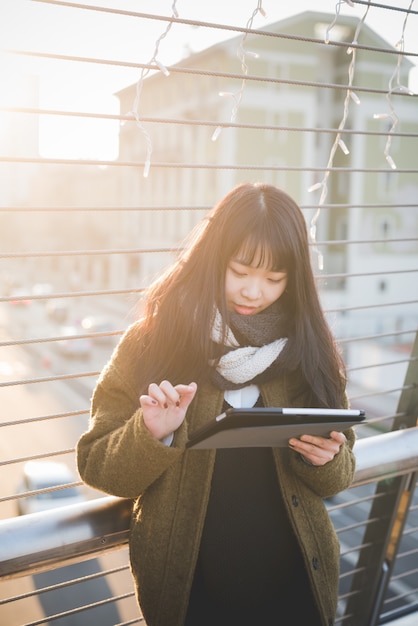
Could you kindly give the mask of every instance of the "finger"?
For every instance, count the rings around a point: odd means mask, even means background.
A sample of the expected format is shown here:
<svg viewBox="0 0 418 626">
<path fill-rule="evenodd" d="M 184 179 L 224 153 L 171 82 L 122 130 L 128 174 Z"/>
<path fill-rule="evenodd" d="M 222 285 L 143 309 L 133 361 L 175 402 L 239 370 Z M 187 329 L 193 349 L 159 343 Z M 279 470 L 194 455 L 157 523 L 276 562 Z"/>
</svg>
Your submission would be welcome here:
<svg viewBox="0 0 418 626">
<path fill-rule="evenodd" d="M 302 435 L 300 439 L 301 441 L 306 443 L 316 448 L 333 451 L 335 454 L 339 451 L 342 441 L 340 442 L 331 437 L 328 438 L 308 435 Z"/>
<path fill-rule="evenodd" d="M 155 383 L 151 383 L 149 386 L 148 391 L 149 396 L 155 400 L 161 407 L 167 408 L 168 404 L 167 403 L 167 397 L 165 391 L 160 387 L 162 386 Z"/>
<path fill-rule="evenodd" d="M 321 448 L 325 446 L 329 439 L 322 437 L 311 435 L 304 434 L 300 436 L 300 441 L 316 446 Z"/>
<path fill-rule="evenodd" d="M 339 451 L 339 446 L 331 440 L 315 437 L 307 436 L 305 437 L 315 441 L 315 444 L 306 442 L 308 441 L 297 439 L 293 439 L 289 440 L 289 446 L 295 451 L 302 455 L 315 465 L 322 465 L 332 460 Z"/>
<path fill-rule="evenodd" d="M 180 396 L 176 388 L 167 380 L 163 380 L 159 386 L 160 390 L 165 394 L 165 402 L 171 404 L 178 406 L 180 405 Z"/>
<path fill-rule="evenodd" d="M 141 407 L 144 408 L 150 406 L 154 407 L 159 405 L 157 404 L 159 403 L 155 399 L 148 395 L 141 395 L 139 399 Z"/>
<path fill-rule="evenodd" d="M 333 431 L 330 433 L 330 437 L 341 445 L 347 442 L 347 439 L 344 433 L 343 432 Z"/>
<path fill-rule="evenodd" d="M 327 450 L 323 450 L 320 448 L 306 444 L 307 445 L 291 445 L 289 441 L 290 448 L 295 452 L 301 455 L 307 461 L 313 465 L 324 465 L 332 461 L 335 455 L 334 453 Z"/>
<path fill-rule="evenodd" d="M 179 406 L 185 410 L 189 405 L 193 399 L 196 393 L 197 389 L 197 384 L 193 382 L 188 385 L 176 385 L 175 389 L 179 396 Z"/>
</svg>

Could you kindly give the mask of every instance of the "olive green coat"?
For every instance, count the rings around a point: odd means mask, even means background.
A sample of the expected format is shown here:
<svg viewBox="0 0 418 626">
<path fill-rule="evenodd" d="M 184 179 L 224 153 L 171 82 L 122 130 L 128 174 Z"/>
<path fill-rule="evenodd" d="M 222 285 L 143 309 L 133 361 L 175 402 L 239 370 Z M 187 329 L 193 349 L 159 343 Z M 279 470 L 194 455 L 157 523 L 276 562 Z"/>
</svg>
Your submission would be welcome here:
<svg viewBox="0 0 418 626">
<path fill-rule="evenodd" d="M 185 450 L 188 433 L 222 411 L 223 392 L 211 386 L 200 388 L 188 411 L 186 419 L 176 433 L 171 447 L 167 447 L 155 439 L 145 427 L 140 407 L 135 373 L 138 369 L 138 323 L 127 331 L 101 375 L 93 396 L 90 429 L 81 437 L 77 447 L 78 468 L 82 479 L 89 485 L 110 494 L 134 500 L 130 539 L 131 565 L 136 584 L 138 601 L 148 626 L 182 626 L 185 615 L 202 533 L 216 452 L 212 450 Z M 290 449 L 273 449 L 279 483 L 292 525 L 299 541 L 324 626 L 334 624 L 339 574 L 339 543 L 322 500 L 348 487 L 353 477 L 355 462 L 353 453 L 354 433 L 350 429 L 346 434 L 347 440 L 334 460 L 322 467 L 311 466 Z M 265 406 L 299 406 L 297 401 L 290 402 L 283 380 L 261 385 L 261 392 Z"/>
</svg>

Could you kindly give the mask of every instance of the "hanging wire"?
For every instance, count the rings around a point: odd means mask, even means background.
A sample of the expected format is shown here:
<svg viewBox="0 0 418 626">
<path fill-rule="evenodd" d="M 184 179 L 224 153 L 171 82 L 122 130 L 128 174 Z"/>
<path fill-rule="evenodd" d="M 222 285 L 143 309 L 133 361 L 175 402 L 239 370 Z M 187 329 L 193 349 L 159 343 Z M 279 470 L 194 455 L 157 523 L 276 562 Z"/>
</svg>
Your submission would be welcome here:
<svg viewBox="0 0 418 626">
<path fill-rule="evenodd" d="M 221 92 L 218 94 L 222 97 L 228 97 L 233 99 L 234 103 L 231 113 L 230 123 L 234 123 L 235 122 L 238 111 L 246 85 L 248 73 L 248 66 L 246 61 L 247 57 L 258 58 L 259 54 L 245 49 L 245 45 L 248 34 L 248 30 L 251 30 L 255 16 L 259 13 L 266 18 L 266 14 L 262 6 L 262 0 L 258 0 L 257 6 L 254 10 L 246 25 L 247 32 L 245 32 L 241 40 L 237 51 L 237 55 L 240 60 L 242 72 L 244 76 L 239 92 L 235 93 L 229 92 Z M 217 126 L 212 136 L 212 141 L 216 141 L 222 130 L 222 126 Z"/>
<path fill-rule="evenodd" d="M 414 93 L 405 86 L 401 84 L 400 77 L 400 72 L 402 61 L 404 57 L 404 37 L 407 23 L 414 1 L 415 0 L 411 0 L 403 24 L 401 36 L 400 40 L 396 43 L 395 47 L 399 49 L 399 54 L 397 58 L 397 63 L 388 83 L 388 91 L 386 95 L 386 99 L 391 113 L 379 113 L 373 115 L 374 119 L 390 119 L 392 123 L 388 133 L 384 153 L 385 158 L 390 167 L 394 170 L 397 169 L 396 164 L 390 153 L 393 134 L 395 131 L 399 122 L 391 97 L 393 93 L 406 93 L 412 95 Z M 395 87 L 392 85 L 396 79 Z"/>
<path fill-rule="evenodd" d="M 323 256 L 316 243 L 317 222 L 323 205 L 326 199 L 328 191 L 327 182 L 332 170 L 335 153 L 339 146 L 345 155 L 349 155 L 349 151 L 342 138 L 342 134 L 348 117 L 350 101 L 353 100 L 356 104 L 360 104 L 360 100 L 352 88 L 353 83 L 357 51 L 356 46 L 359 34 L 362 27 L 367 16 L 370 6 L 368 5 L 356 28 L 352 45 L 348 47 L 347 54 L 351 54 L 351 59 L 348 70 L 348 85 L 344 102 L 343 111 L 343 115 L 338 128 L 338 131 L 331 149 L 323 179 L 319 182 L 309 188 L 310 192 L 321 188 L 321 193 L 317 209 L 310 223 L 310 237 L 313 245 L 313 249 L 317 255 L 319 269 L 323 270 Z M 329 38 L 330 32 L 337 21 L 341 5 L 345 3 L 354 6 L 353 3 L 346 0 L 339 0 L 336 6 L 336 12 L 334 20 L 326 30 L 325 43 L 329 44 Z"/>
<path fill-rule="evenodd" d="M 135 119 L 135 123 L 145 138 L 146 146 L 146 156 L 143 173 L 144 178 L 148 177 L 151 165 L 152 143 L 150 135 L 140 119 L 139 110 L 140 99 L 144 81 L 150 71 L 150 67 L 144 67 L 141 71 L 140 77 L 136 85 L 136 95 L 134 100 L 132 113 Z M 170 21 L 167 25 L 165 31 L 160 35 L 156 41 L 153 54 L 147 65 L 155 64 L 165 76 L 169 76 L 170 74 L 169 70 L 161 63 L 157 57 L 161 41 L 165 38 L 171 29 L 174 21 Z M 171 18 L 178 18 L 178 12 L 176 6 L 178 0 L 174 0 L 171 9 L 172 13 Z"/>
</svg>

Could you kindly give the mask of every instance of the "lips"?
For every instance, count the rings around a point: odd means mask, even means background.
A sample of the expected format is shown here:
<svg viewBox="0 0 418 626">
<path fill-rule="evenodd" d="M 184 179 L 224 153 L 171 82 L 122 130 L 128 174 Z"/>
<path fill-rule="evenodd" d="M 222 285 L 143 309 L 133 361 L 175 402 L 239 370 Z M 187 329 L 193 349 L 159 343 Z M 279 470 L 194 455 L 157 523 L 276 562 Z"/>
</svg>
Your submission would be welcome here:
<svg viewBox="0 0 418 626">
<path fill-rule="evenodd" d="M 250 307 L 242 305 L 235 304 L 234 307 L 236 313 L 243 315 L 251 315 L 256 313 L 257 309 L 256 307 Z"/>
</svg>

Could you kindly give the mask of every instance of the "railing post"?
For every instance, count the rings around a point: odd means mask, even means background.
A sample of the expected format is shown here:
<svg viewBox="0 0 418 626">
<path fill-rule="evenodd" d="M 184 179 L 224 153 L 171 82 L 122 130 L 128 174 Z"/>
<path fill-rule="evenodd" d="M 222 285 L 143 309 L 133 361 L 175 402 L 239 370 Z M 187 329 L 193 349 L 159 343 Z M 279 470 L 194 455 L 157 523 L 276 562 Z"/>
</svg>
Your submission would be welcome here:
<svg viewBox="0 0 418 626">
<path fill-rule="evenodd" d="M 382 481 L 377 484 L 376 493 L 362 543 L 363 547 L 357 565 L 358 573 L 353 576 L 350 598 L 347 603 L 346 614 L 351 617 L 343 623 L 347 626 L 376 626 L 379 622 L 381 611 L 395 561 L 411 501 L 413 496 L 417 473 Z M 398 404 L 397 414 L 391 430 L 396 430 L 417 426 L 418 404 L 418 332 L 414 342 L 404 384 Z"/>
</svg>

